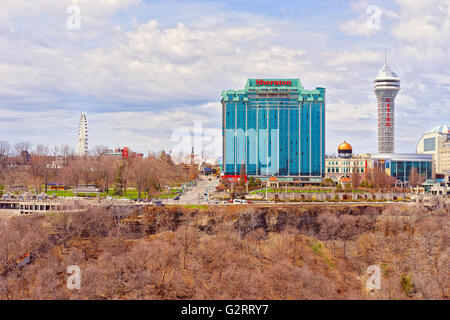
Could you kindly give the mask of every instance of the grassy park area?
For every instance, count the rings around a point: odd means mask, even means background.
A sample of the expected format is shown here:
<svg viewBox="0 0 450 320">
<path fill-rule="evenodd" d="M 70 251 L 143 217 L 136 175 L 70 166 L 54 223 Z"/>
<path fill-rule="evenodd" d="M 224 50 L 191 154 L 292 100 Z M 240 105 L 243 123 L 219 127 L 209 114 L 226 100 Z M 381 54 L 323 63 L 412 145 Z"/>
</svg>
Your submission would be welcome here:
<svg viewBox="0 0 450 320">
<path fill-rule="evenodd" d="M 119 199 L 135 199 L 139 198 L 139 191 L 135 188 L 127 188 L 123 196 L 114 195 L 114 188 L 109 188 L 107 192 L 102 192 L 97 194 L 95 193 L 79 193 L 79 196 L 86 197 L 96 197 L 105 198 L 108 196 Z M 48 195 L 62 197 L 72 197 L 76 196 L 72 189 L 67 190 L 49 190 L 46 192 Z M 173 189 L 168 192 L 157 195 L 153 195 L 151 194 L 148 198 L 172 198 L 176 196 L 182 189 Z M 148 193 L 146 192 L 141 192 L 141 198 L 147 198 Z"/>
</svg>

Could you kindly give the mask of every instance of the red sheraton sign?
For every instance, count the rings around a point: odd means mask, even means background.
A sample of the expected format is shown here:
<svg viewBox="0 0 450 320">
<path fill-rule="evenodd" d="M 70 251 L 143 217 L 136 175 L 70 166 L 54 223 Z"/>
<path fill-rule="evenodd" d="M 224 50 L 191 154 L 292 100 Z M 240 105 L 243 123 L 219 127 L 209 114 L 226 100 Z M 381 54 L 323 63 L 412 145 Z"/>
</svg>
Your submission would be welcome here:
<svg viewBox="0 0 450 320">
<path fill-rule="evenodd" d="M 266 81 L 261 79 L 257 79 L 256 82 L 257 87 L 258 85 L 275 86 L 291 86 L 292 84 L 290 80 L 274 80 Z"/>
</svg>

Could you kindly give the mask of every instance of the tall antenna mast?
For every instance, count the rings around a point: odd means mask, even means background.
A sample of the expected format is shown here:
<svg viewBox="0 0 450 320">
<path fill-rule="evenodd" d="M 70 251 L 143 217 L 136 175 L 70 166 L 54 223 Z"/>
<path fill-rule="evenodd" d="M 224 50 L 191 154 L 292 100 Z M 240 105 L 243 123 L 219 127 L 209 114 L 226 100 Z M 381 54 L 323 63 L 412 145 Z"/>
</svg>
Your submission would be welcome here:
<svg viewBox="0 0 450 320">
<path fill-rule="evenodd" d="M 387 50 L 385 47 L 385 65 L 387 65 Z"/>
</svg>

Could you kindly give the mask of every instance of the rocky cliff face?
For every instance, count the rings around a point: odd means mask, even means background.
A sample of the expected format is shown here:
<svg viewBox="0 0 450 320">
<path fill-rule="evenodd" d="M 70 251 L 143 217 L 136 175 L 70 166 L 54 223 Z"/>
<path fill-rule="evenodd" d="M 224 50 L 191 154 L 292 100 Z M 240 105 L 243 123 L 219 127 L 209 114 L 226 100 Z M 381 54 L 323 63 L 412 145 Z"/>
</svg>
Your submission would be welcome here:
<svg viewBox="0 0 450 320">
<path fill-rule="evenodd" d="M 201 231 L 212 233 L 216 223 L 224 221 L 230 223 L 243 237 L 250 232 L 260 229 L 267 233 L 271 232 L 278 233 L 282 232 L 288 227 L 296 229 L 302 234 L 323 240 L 338 239 L 350 239 L 375 228 L 377 216 L 382 214 L 384 205 L 372 206 L 366 205 L 362 206 L 284 206 L 275 207 L 237 206 L 213 206 L 207 209 L 189 209 L 180 207 L 164 208 L 147 207 L 141 215 L 129 221 L 135 224 L 140 225 L 147 234 L 153 234 L 168 230 L 174 231 L 183 224 L 195 225 Z"/>
<path fill-rule="evenodd" d="M 221 299 L 447 299 L 450 295 L 450 245 L 448 210 L 429 211 L 399 204 L 370 206 L 344 205 L 320 206 L 315 205 L 291 206 L 213 206 L 200 209 L 177 207 L 148 207 L 121 218 L 122 213 L 114 210 L 94 210 L 49 216 L 8 218 L 0 224 L 0 273 L 31 249 L 31 254 L 43 244 L 47 248 L 23 270 L 15 267 L 9 272 L 0 277 L 0 299 Z M 64 277 L 67 266 L 76 264 L 83 270 L 83 288 L 75 293 L 67 289 Z M 380 267 L 381 289 L 368 290 L 369 267 Z"/>
</svg>

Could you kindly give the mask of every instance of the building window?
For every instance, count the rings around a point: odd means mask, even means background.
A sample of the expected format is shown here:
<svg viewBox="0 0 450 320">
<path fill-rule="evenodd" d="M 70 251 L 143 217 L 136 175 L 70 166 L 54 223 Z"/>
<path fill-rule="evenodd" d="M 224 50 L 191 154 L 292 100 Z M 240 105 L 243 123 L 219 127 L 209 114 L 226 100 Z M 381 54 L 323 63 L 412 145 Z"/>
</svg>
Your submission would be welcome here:
<svg viewBox="0 0 450 320">
<path fill-rule="evenodd" d="M 435 137 L 431 138 L 424 139 L 424 150 L 425 152 L 430 151 L 434 151 L 435 149 Z"/>
</svg>

